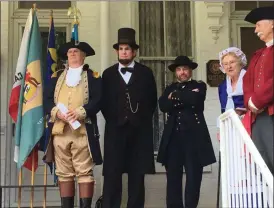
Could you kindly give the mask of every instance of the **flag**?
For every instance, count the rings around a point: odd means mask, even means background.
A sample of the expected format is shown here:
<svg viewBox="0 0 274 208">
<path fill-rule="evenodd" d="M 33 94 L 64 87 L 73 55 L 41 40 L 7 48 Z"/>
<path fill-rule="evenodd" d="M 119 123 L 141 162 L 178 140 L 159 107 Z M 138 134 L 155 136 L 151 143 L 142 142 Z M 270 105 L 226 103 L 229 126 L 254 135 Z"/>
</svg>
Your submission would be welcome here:
<svg viewBox="0 0 274 208">
<path fill-rule="evenodd" d="M 49 35 L 48 39 L 47 56 L 47 66 L 46 75 L 44 80 L 45 86 L 48 84 L 50 79 L 51 79 L 51 75 L 56 71 L 57 61 L 57 56 L 55 44 L 55 31 L 53 17 L 51 14 L 50 19 Z"/>
<path fill-rule="evenodd" d="M 42 136 L 44 131 L 43 102 L 43 85 L 41 64 L 42 56 L 41 50 L 42 46 L 41 35 L 39 29 L 38 21 L 35 10 L 31 9 L 30 15 L 32 16 L 31 28 L 28 42 L 27 47 L 24 54 L 20 54 L 19 56 L 26 56 L 23 60 L 27 61 L 21 65 L 26 69 L 21 71 L 23 75 L 20 90 L 18 108 L 18 112 L 16 124 L 15 141 L 15 148 L 14 159 L 17 163 L 17 167 L 20 168 L 23 166 L 31 170 L 32 164 L 34 164 L 34 170 L 36 170 L 38 166 L 38 151 L 37 144 Z"/>
<path fill-rule="evenodd" d="M 27 54 L 30 36 L 31 32 L 32 20 L 32 11 L 30 11 L 26 22 L 24 31 L 22 39 L 20 48 L 19 53 L 14 80 L 10 98 L 9 103 L 9 114 L 14 122 L 18 121 L 17 120 L 18 111 L 19 99 L 20 92 L 23 81 L 23 76 L 25 73 L 26 66 L 27 60 Z"/>
<path fill-rule="evenodd" d="M 49 84 L 52 74 L 56 71 L 57 63 L 57 56 L 55 44 L 55 30 L 54 25 L 53 16 L 51 13 L 50 19 L 49 32 L 47 50 L 47 68 L 44 74 L 44 92 L 47 88 L 48 83 Z M 49 120 L 50 116 L 51 115 L 45 115 L 45 128 L 43 138 L 40 143 L 40 151 L 41 149 L 44 153 L 46 150 L 46 143 L 47 145 L 50 137 L 50 136 L 47 124 Z M 55 167 L 52 163 L 47 163 L 50 169 L 51 174 L 53 172 L 55 172 Z M 56 175 L 54 178 L 54 181 L 56 181 Z"/>
</svg>

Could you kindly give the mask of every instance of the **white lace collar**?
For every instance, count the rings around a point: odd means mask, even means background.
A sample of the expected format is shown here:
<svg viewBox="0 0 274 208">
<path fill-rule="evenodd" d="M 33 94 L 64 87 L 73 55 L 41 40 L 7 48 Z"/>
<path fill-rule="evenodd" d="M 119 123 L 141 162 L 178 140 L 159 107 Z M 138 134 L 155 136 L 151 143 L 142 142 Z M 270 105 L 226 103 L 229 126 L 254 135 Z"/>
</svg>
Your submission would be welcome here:
<svg viewBox="0 0 274 208">
<path fill-rule="evenodd" d="M 273 45 L 273 38 L 272 40 L 266 43 L 266 46 L 269 47 Z"/>
<path fill-rule="evenodd" d="M 79 67 L 75 68 L 69 67 L 67 71 L 66 78 L 66 82 L 67 86 L 71 87 L 75 87 L 76 86 L 80 83 L 82 71 L 83 71 L 83 65 L 82 65 Z"/>
</svg>

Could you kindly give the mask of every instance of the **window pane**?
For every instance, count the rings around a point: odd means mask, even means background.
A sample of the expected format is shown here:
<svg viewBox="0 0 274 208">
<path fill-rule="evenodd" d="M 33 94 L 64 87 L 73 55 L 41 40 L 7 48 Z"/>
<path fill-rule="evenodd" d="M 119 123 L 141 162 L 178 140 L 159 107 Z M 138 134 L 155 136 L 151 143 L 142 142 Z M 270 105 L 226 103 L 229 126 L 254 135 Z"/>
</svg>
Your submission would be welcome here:
<svg viewBox="0 0 274 208">
<path fill-rule="evenodd" d="M 176 1 L 167 1 L 166 3 L 165 1 L 166 15 L 166 46 L 167 56 L 174 56 L 183 55 L 192 56 L 192 50 L 191 45 L 192 41 L 191 36 L 191 31 L 190 2 Z"/>
<path fill-rule="evenodd" d="M 246 55 L 247 57 L 248 63 L 249 63 L 251 56 L 255 51 L 265 46 L 264 42 L 260 40 L 254 32 L 254 28 L 252 27 L 241 27 L 240 31 L 241 35 L 241 48 Z"/>
<path fill-rule="evenodd" d="M 32 8 L 35 2 L 38 9 L 68 9 L 71 5 L 71 1 L 35 1 L 19 1 L 19 8 L 24 9 L 28 9 Z"/>
<path fill-rule="evenodd" d="M 269 6 L 274 6 L 274 1 L 259 1 L 259 5 L 260 7 Z"/>
<path fill-rule="evenodd" d="M 255 1 L 235 1 L 235 9 L 236 11 L 245 10 L 251 10 L 257 7 L 257 2 Z"/>
<path fill-rule="evenodd" d="M 140 56 L 164 56 L 164 38 L 163 15 L 163 2 L 146 2 L 143 1 L 139 2 L 139 34 L 140 52 Z"/>
</svg>

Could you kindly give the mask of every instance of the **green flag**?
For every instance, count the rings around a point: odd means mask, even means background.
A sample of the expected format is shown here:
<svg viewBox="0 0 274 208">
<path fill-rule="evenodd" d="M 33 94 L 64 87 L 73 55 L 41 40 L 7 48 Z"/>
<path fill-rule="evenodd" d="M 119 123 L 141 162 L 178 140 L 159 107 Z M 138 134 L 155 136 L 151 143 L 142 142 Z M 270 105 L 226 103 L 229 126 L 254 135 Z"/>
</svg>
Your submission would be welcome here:
<svg viewBox="0 0 274 208">
<path fill-rule="evenodd" d="M 26 167 L 31 167 L 31 164 L 23 164 L 27 161 L 34 162 L 35 171 L 38 165 L 37 158 L 38 153 L 35 147 L 36 161 L 26 160 L 36 145 L 39 141 L 43 134 L 44 129 L 43 108 L 43 92 L 41 60 L 42 60 L 41 55 L 42 55 L 41 50 L 42 46 L 41 35 L 39 29 L 38 21 L 35 10 L 33 10 L 33 19 L 29 43 L 27 53 L 27 59 L 26 70 L 22 77 L 24 81 L 21 88 L 19 100 L 19 105 L 17 121 L 16 125 L 15 144 L 15 153 L 14 158 L 17 163 L 17 167 L 20 168 L 24 165 Z"/>
</svg>

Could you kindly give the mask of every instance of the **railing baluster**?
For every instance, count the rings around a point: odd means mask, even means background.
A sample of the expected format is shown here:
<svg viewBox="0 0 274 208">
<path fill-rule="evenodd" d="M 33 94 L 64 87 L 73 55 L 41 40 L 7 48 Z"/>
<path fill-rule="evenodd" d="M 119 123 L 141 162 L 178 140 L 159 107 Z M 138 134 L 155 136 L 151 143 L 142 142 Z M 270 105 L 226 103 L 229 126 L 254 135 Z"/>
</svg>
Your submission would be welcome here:
<svg viewBox="0 0 274 208">
<path fill-rule="evenodd" d="M 221 159 L 222 191 L 222 199 L 223 207 L 241 207 L 245 208 L 248 207 L 252 208 L 262 207 L 273 208 L 273 176 L 267 167 L 261 156 L 241 122 L 238 116 L 233 109 L 231 109 L 222 114 L 219 118 L 220 128 L 220 150 L 222 161 Z M 227 196 L 223 195 L 227 193 Z"/>
</svg>

